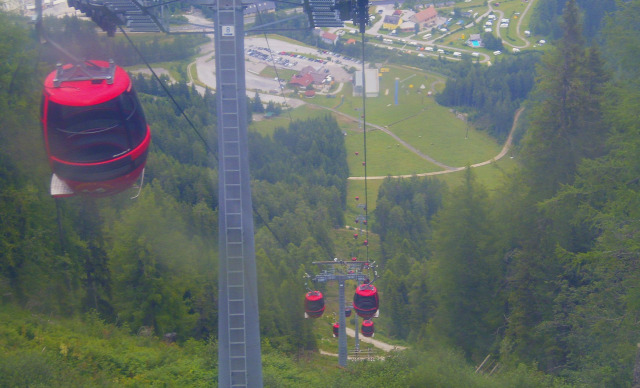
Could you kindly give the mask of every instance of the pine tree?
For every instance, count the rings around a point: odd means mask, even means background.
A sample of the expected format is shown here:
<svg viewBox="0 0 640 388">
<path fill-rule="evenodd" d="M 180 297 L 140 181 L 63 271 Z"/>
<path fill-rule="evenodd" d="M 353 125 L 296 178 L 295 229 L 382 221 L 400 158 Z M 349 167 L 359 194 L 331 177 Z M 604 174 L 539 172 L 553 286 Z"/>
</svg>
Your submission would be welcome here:
<svg viewBox="0 0 640 388">
<path fill-rule="evenodd" d="M 502 283 L 500 265 L 493 255 L 493 245 L 495 238 L 492 232 L 493 228 L 489 215 L 489 205 L 486 190 L 476 183 L 471 170 L 467 168 L 464 184 L 453 191 L 437 216 L 434 228 L 434 255 L 429 263 L 428 280 L 429 293 L 435 302 L 434 316 L 430 322 L 435 335 L 464 350 L 467 355 L 473 358 L 483 357 L 495 342 L 493 334 L 501 324 L 501 305 L 496 289 Z"/>
<path fill-rule="evenodd" d="M 538 82 L 535 94 L 537 100 L 532 109 L 532 121 L 524 140 L 521 154 L 525 173 L 529 178 L 529 184 L 543 198 L 554 194 L 561 184 L 571 183 L 578 164 L 583 158 L 597 156 L 604 132 L 600 120 L 600 102 L 602 95 L 598 93 L 605 78 L 592 76 L 602 73 L 601 65 L 594 50 L 587 57 L 579 17 L 578 10 L 574 0 L 570 0 L 566 6 L 564 14 L 564 35 L 557 48 L 545 55 L 538 69 Z"/>
</svg>

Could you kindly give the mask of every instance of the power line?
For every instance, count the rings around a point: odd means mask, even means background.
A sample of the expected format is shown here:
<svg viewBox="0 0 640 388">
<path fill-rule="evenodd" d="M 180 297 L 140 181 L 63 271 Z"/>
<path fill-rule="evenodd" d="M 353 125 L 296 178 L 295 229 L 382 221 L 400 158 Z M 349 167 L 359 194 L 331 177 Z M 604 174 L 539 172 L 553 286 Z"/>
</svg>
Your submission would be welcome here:
<svg viewBox="0 0 640 388">
<path fill-rule="evenodd" d="M 118 26 L 120 30 L 150 71 L 154 77 L 159 83 L 162 88 L 168 96 L 178 109 L 181 114 L 189 124 L 199 138 L 205 146 L 205 147 L 211 154 L 215 155 L 215 154 L 208 144 L 206 140 L 197 129 L 193 123 L 186 114 L 184 110 L 178 103 L 173 96 L 166 86 L 158 76 L 146 59 L 133 42 L 125 31 L 122 26 Z"/>
<path fill-rule="evenodd" d="M 288 106 L 286 97 L 284 93 L 284 89 L 282 86 L 277 68 L 272 50 L 271 51 L 269 40 L 266 31 L 263 33 L 266 41 L 267 47 L 272 63 L 277 80 L 279 89 L 283 99 L 289 118 L 289 122 L 291 125 L 292 119 L 290 110 Z M 260 24 L 262 24 L 261 12 L 258 9 L 256 14 L 257 14 Z"/>
</svg>

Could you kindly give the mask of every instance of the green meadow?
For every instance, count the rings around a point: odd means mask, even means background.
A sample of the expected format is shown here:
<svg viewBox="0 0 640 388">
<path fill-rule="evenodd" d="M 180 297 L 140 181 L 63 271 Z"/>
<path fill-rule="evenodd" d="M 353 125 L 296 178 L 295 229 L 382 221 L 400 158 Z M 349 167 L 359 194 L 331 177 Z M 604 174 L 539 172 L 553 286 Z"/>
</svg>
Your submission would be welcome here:
<svg viewBox="0 0 640 388">
<path fill-rule="evenodd" d="M 417 154 L 405 146 L 404 142 L 424 154 L 447 166 L 462 167 L 490 160 L 498 154 L 503 146 L 483 131 L 479 131 L 466 121 L 464 115 L 437 104 L 433 95 L 444 87 L 445 79 L 441 76 L 415 68 L 398 66 L 386 66 L 385 71 L 379 74 L 379 97 L 368 97 L 363 111 L 362 97 L 354 97 L 351 84 L 347 83 L 333 96 L 318 95 L 311 99 L 305 100 L 307 104 L 290 111 L 291 119 L 303 119 L 331 113 L 336 118 L 344 132 L 351 177 L 364 177 L 365 137 L 361 121 L 363 114 L 367 125 L 366 138 L 366 158 L 367 194 L 370 212 L 374 209 L 379 186 L 382 181 L 380 177 L 438 172 L 444 169 Z M 503 176 L 515 166 L 515 162 L 506 156 L 500 161 L 473 169 L 480 181 L 490 188 L 499 184 Z M 250 128 L 264 134 L 271 134 L 276 127 L 287 127 L 290 113 L 285 112 L 278 117 L 253 122 Z M 360 211 L 350 199 L 358 196 L 364 200 L 364 182 L 360 180 L 350 180 L 348 186 L 348 215 L 355 217 Z M 438 179 L 443 179 L 451 185 L 456 185 L 464 174 L 460 172 L 436 175 Z M 395 102 L 396 79 L 398 83 L 398 103 Z M 390 131 L 402 141 L 398 140 L 385 131 Z"/>
</svg>

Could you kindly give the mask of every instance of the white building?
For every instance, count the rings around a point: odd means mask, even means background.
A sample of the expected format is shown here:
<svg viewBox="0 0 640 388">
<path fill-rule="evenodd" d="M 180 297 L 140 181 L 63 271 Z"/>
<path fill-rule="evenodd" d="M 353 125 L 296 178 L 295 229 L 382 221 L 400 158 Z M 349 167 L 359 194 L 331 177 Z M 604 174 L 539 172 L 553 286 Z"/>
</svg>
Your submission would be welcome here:
<svg viewBox="0 0 640 388">
<path fill-rule="evenodd" d="M 366 97 L 375 97 L 379 96 L 379 86 L 378 69 L 365 69 L 366 93 Z M 354 85 L 353 90 L 353 96 L 362 96 L 363 82 L 362 72 L 363 71 L 359 70 L 355 72 L 353 81 Z"/>
</svg>

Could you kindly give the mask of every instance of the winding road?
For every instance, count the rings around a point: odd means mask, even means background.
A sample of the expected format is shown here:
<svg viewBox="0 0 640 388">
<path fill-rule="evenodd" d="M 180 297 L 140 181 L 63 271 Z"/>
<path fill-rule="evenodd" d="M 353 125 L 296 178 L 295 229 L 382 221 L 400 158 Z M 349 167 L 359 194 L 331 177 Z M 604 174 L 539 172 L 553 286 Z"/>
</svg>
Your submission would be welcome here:
<svg viewBox="0 0 640 388">
<path fill-rule="evenodd" d="M 527 5 L 525 9 L 520 16 L 516 28 L 516 33 L 517 37 L 526 43 L 521 46 L 515 45 L 508 42 L 502 39 L 501 34 L 500 28 L 498 28 L 497 32 L 497 37 L 502 40 L 503 43 L 514 48 L 522 49 L 530 46 L 531 44 L 527 38 L 521 34 L 522 23 L 526 14 L 529 12 L 532 6 L 535 2 L 535 0 L 529 0 Z M 498 14 L 500 19 L 504 17 L 504 13 L 500 10 L 493 10 L 492 2 L 496 0 L 490 0 L 488 4 L 490 11 L 492 10 Z"/>
</svg>

